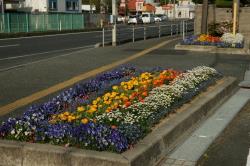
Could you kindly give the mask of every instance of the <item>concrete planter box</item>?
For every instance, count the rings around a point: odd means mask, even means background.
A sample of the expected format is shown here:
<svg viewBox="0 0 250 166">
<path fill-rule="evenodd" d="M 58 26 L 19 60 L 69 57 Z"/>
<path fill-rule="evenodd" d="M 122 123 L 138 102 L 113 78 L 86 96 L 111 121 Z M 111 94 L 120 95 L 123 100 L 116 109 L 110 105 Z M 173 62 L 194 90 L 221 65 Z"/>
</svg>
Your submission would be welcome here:
<svg viewBox="0 0 250 166">
<path fill-rule="evenodd" d="M 178 44 L 175 46 L 175 50 L 193 51 L 208 52 L 213 53 L 230 54 L 250 54 L 249 47 L 249 42 L 247 41 L 245 41 L 244 48 L 219 48 L 215 46 L 211 46 L 195 45 L 184 45 Z"/>
<path fill-rule="evenodd" d="M 196 125 L 200 121 L 213 112 L 213 108 L 222 102 L 226 97 L 230 96 L 236 85 L 236 79 L 231 77 L 226 77 L 219 81 L 213 86 L 209 87 L 207 91 L 202 93 L 197 96 L 189 103 L 185 104 L 173 114 L 171 114 L 166 118 L 161 121 L 161 123 L 154 127 L 153 131 L 131 149 L 121 154 L 117 154 L 108 152 L 101 152 L 68 147 L 64 147 L 46 144 L 36 144 L 21 142 L 4 140 L 0 140 L 0 155 L 1 161 L 0 165 L 9 166 L 83 166 L 97 166 L 149 166 L 154 165 L 161 160 L 164 155 L 171 150 L 172 150 L 179 138 L 185 135 L 185 131 L 189 130 Z"/>
</svg>

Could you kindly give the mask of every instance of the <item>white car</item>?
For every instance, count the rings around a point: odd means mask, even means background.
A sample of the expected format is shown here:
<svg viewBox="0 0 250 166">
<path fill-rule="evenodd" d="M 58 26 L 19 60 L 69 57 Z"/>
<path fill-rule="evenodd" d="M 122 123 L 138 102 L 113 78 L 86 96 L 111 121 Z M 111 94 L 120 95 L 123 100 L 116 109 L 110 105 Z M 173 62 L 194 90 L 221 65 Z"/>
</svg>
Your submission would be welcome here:
<svg viewBox="0 0 250 166">
<path fill-rule="evenodd" d="M 153 14 L 149 13 L 143 13 L 142 16 L 142 20 L 144 24 L 147 23 L 154 23 L 155 22 Z"/>
<path fill-rule="evenodd" d="M 130 15 L 128 19 L 128 24 L 137 24 L 142 23 L 142 22 L 141 18 L 137 15 Z"/>
<path fill-rule="evenodd" d="M 118 16 L 117 18 L 117 22 L 120 23 L 125 23 L 125 17 L 121 16 Z"/>
<path fill-rule="evenodd" d="M 156 15 L 154 18 L 154 21 L 157 22 L 161 22 L 162 20 L 162 18 Z"/>
</svg>

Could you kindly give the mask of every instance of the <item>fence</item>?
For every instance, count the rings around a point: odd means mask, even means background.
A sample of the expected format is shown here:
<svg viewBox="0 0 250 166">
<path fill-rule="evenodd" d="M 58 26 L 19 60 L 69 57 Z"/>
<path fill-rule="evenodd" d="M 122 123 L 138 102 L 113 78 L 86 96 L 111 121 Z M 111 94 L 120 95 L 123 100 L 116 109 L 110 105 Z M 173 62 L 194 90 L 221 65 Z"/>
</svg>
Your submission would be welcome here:
<svg viewBox="0 0 250 166">
<path fill-rule="evenodd" d="M 91 28 L 100 26 L 100 21 L 102 18 L 104 21 L 109 19 L 107 15 L 94 14 L 77 14 L 51 13 L 47 14 L 43 13 L 42 14 L 20 13 L 7 13 L 5 14 L 0 14 L 0 33 L 12 33 L 25 32 L 46 31 L 50 31 L 75 30 L 93 27 Z"/>
<path fill-rule="evenodd" d="M 166 36 L 181 35 L 183 39 L 188 35 L 192 34 L 194 29 L 194 20 L 183 20 L 179 21 L 169 21 L 164 23 L 158 24 L 146 25 L 130 26 L 129 28 L 125 28 L 122 26 L 118 26 L 117 31 L 117 37 L 116 42 L 117 44 L 129 41 L 135 42 L 137 40 L 145 40 L 149 38 L 154 38 L 158 37 L 159 38 L 163 36 Z M 102 45 L 104 48 L 105 44 L 107 44 L 112 42 L 112 38 L 111 31 L 109 28 L 103 28 L 102 37 Z"/>
</svg>

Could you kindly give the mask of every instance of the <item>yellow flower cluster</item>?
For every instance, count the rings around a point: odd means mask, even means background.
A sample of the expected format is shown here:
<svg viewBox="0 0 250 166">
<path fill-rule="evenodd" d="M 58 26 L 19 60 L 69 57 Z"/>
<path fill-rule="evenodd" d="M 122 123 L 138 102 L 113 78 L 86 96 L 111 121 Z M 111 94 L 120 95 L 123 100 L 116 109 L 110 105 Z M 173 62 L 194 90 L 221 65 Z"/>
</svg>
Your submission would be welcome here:
<svg viewBox="0 0 250 166">
<path fill-rule="evenodd" d="M 63 121 L 71 122 L 77 119 L 78 117 L 77 118 L 74 114 L 67 112 L 69 111 L 67 111 L 63 113 L 58 115 L 58 118 Z"/>
<path fill-rule="evenodd" d="M 110 112 L 119 108 L 126 107 L 130 106 L 135 99 L 139 100 L 140 101 L 148 95 L 148 91 L 151 84 L 152 86 L 154 79 L 158 79 L 160 72 L 156 75 L 152 75 L 152 74 L 148 72 L 146 72 L 137 77 L 132 77 L 129 81 L 123 82 L 120 83 L 120 85 L 112 87 L 112 92 L 109 92 L 100 97 L 99 97 L 92 101 L 92 103 L 86 106 L 79 106 L 74 114 L 70 114 L 69 112 L 65 112 L 60 114 L 55 118 L 53 119 L 59 119 L 57 120 L 71 122 L 77 120 L 81 120 L 81 124 L 82 123 L 86 124 L 89 120 L 93 119 L 95 113 Z"/>
</svg>

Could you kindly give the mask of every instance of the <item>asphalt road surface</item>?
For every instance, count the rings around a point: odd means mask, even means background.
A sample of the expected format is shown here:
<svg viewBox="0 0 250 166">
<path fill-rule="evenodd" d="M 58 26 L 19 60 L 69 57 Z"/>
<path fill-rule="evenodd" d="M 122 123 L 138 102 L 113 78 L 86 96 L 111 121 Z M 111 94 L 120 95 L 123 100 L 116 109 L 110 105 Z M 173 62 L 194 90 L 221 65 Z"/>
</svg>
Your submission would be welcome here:
<svg viewBox="0 0 250 166">
<path fill-rule="evenodd" d="M 54 57 L 67 55 L 83 49 L 93 48 L 96 43 L 102 43 L 103 39 L 103 31 L 94 31 L 92 32 L 84 32 L 65 34 L 50 35 L 42 36 L 26 37 L 10 39 L 0 39 L 0 72 L 23 66 L 30 63 L 31 63 Z M 117 30 L 117 43 L 119 44 L 125 42 L 136 40 L 139 40 L 169 35 L 171 35 L 171 25 L 172 27 L 172 34 L 175 34 L 180 31 L 181 26 L 179 20 L 174 22 L 166 22 L 158 24 L 138 25 L 134 26 L 122 25 L 118 25 Z M 112 34 L 110 29 L 105 29 L 104 33 L 105 38 L 104 39 L 105 43 L 110 43 L 112 40 Z M 188 30 L 191 31 L 193 30 L 192 21 L 189 22 Z"/>
</svg>

